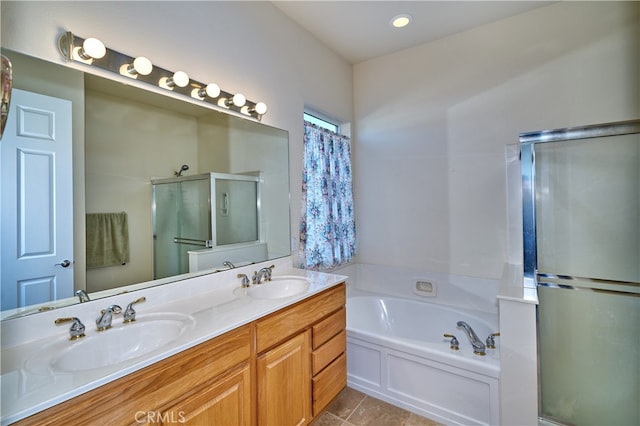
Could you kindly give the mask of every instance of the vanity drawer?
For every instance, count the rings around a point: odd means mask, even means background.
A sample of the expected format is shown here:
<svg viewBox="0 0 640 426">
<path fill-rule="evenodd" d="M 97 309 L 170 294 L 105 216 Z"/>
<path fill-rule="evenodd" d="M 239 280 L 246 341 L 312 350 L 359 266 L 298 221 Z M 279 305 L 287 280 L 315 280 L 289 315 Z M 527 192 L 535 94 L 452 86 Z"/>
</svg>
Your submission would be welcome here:
<svg viewBox="0 0 640 426">
<path fill-rule="evenodd" d="M 257 352 L 260 353 L 280 342 L 309 327 L 319 320 L 344 306 L 346 302 L 345 287 L 344 282 L 323 292 L 307 300 L 304 300 L 290 307 L 276 312 L 263 319 L 256 321 L 256 330 Z"/>
<path fill-rule="evenodd" d="M 341 309 L 312 327 L 312 344 L 314 350 L 322 345 L 338 333 L 346 328 L 346 310 L 343 306 Z"/>
<path fill-rule="evenodd" d="M 312 352 L 312 375 L 316 375 L 327 366 L 327 365 L 341 354 L 345 352 L 346 344 L 346 331 L 343 329 L 342 331 L 316 350 Z"/>
<path fill-rule="evenodd" d="M 346 355 L 343 353 L 325 369 L 312 379 L 313 405 L 313 415 L 315 416 L 321 412 L 335 397 L 346 385 Z"/>
</svg>

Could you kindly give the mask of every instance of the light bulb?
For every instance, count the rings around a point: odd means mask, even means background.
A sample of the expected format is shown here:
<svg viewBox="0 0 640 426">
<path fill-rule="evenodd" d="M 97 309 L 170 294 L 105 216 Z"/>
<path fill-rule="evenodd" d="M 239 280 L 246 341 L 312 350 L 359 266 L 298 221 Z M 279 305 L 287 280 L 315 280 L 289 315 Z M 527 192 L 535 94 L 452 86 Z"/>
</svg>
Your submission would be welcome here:
<svg viewBox="0 0 640 426">
<path fill-rule="evenodd" d="M 133 62 L 133 63 L 128 66 L 127 71 L 133 75 L 137 74 L 144 75 L 148 75 L 152 72 L 153 66 L 151 62 L 148 58 L 144 57 L 137 57 Z"/>
<path fill-rule="evenodd" d="M 88 38 L 84 40 L 82 48 L 80 49 L 78 53 L 81 58 L 86 60 L 91 59 L 99 59 L 105 56 L 106 52 L 106 47 L 101 41 L 96 38 Z"/>
<path fill-rule="evenodd" d="M 263 102 L 258 102 L 254 107 L 249 109 L 249 112 L 252 113 L 254 112 L 260 115 L 262 115 L 266 113 L 267 111 L 267 105 Z"/>
<path fill-rule="evenodd" d="M 244 106 L 246 102 L 246 98 L 243 94 L 239 93 L 233 96 L 232 101 L 235 106 L 240 107 Z"/>
<path fill-rule="evenodd" d="M 202 98 L 206 96 L 213 98 L 219 97 L 220 93 L 220 89 L 218 85 L 214 83 L 210 83 L 204 88 L 203 88 L 198 91 L 198 95 Z"/>
<path fill-rule="evenodd" d="M 392 26 L 396 28 L 402 28 L 410 24 L 412 20 L 412 16 L 408 14 L 402 14 L 396 16 L 390 21 Z"/>
<path fill-rule="evenodd" d="M 174 75 L 166 80 L 166 85 L 169 87 L 177 86 L 180 87 L 186 87 L 189 83 L 189 78 L 188 74 L 182 71 L 177 71 L 173 74 Z"/>
</svg>

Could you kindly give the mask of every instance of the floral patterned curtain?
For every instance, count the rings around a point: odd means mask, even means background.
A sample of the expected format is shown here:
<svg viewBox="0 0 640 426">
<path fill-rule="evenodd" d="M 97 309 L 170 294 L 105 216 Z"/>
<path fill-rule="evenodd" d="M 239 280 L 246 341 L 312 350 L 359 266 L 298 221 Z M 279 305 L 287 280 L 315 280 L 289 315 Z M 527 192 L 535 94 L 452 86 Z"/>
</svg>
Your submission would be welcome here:
<svg viewBox="0 0 640 426">
<path fill-rule="evenodd" d="M 304 134 L 304 157 L 302 188 L 302 204 L 299 255 L 301 268 L 318 270 L 333 268 L 348 262 L 355 256 L 355 227 L 353 201 L 350 147 L 349 138 L 305 121 Z"/>
</svg>

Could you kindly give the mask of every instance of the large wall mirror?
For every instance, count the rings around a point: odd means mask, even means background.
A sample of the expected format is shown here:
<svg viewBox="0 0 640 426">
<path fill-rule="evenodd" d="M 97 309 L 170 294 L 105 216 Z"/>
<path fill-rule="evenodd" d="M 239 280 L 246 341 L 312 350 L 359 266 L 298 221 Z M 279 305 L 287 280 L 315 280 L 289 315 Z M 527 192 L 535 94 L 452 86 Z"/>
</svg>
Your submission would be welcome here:
<svg viewBox="0 0 640 426">
<path fill-rule="evenodd" d="M 290 255 L 288 135 L 285 131 L 188 101 L 97 76 L 9 51 L 2 51 L 13 62 L 14 98 L 32 93 L 70 100 L 69 124 L 72 134 L 71 168 L 67 172 L 72 189 L 73 206 L 53 214 L 71 219 L 73 254 L 44 248 L 36 255 L 22 256 L 44 258 L 59 273 L 71 276 L 71 284 L 58 285 L 64 278 L 20 277 L 30 267 L 11 251 L 45 222 L 45 209 L 35 217 L 33 227 L 21 230 L 24 215 L 19 212 L 21 200 L 12 188 L 29 186 L 20 180 L 20 170 L 11 170 L 15 164 L 27 171 L 31 160 L 18 159 L 5 152 L 11 144 L 7 130 L 1 142 L 2 157 L 2 319 L 78 302 L 74 292 L 84 289 L 92 299 L 234 267 Z M 18 235 L 9 243 L 4 242 L 14 230 Z M 69 189 L 57 187 L 55 193 L 70 193 Z M 42 196 L 36 195 L 33 202 L 41 202 Z M 31 167 L 41 169 L 36 161 Z"/>
</svg>

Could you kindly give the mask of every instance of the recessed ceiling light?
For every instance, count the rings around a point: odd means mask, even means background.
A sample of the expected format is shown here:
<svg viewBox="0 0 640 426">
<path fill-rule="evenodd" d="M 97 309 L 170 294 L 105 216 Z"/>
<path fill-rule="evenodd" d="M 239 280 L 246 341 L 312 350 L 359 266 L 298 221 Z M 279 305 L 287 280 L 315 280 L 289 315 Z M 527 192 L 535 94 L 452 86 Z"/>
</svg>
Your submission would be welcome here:
<svg viewBox="0 0 640 426">
<path fill-rule="evenodd" d="M 412 20 L 412 16 L 408 14 L 401 14 L 392 18 L 390 22 L 393 27 L 397 28 L 401 28 L 406 26 L 410 24 Z"/>
</svg>

